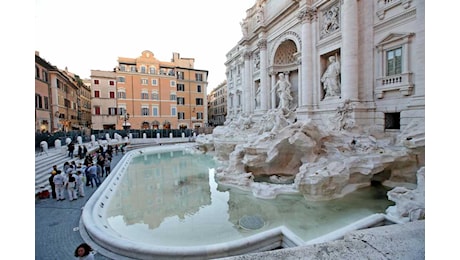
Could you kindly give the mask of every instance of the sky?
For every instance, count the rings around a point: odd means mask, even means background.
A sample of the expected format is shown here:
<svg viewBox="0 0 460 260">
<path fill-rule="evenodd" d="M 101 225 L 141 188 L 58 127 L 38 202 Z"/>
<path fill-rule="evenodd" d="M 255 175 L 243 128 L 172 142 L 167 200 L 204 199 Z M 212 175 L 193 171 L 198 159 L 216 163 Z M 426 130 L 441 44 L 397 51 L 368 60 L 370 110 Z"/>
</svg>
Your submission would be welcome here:
<svg viewBox="0 0 460 260">
<path fill-rule="evenodd" d="M 208 70 L 208 93 L 226 79 L 225 72 L 226 54 L 235 46 L 242 36 L 240 23 L 246 15 L 246 10 L 253 6 L 256 0 L 169 0 L 165 1 L 155 0 L 136 0 L 130 1 L 108 0 L 35 0 L 35 50 L 39 52 L 41 57 L 60 69 L 68 68 L 69 71 L 78 75 L 82 78 L 89 78 L 92 70 L 111 70 L 117 66 L 118 57 L 138 58 L 145 49 L 153 52 L 156 58 L 162 61 L 171 61 L 174 52 L 179 53 L 181 58 L 195 58 L 195 69 Z"/>
</svg>

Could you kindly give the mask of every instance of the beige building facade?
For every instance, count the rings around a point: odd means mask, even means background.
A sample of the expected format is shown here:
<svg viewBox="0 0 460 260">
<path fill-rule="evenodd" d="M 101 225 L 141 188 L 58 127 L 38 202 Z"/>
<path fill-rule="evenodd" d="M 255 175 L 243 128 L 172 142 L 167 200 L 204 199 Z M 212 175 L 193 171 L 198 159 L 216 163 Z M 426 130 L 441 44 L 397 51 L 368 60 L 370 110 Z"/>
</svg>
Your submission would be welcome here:
<svg viewBox="0 0 460 260">
<path fill-rule="evenodd" d="M 106 130 L 111 129 L 115 130 L 118 122 L 118 117 L 122 114 L 118 109 L 116 95 L 116 72 L 95 70 L 91 70 L 91 93 L 92 115 L 92 128 L 101 130 L 104 129 Z"/>
<path fill-rule="evenodd" d="M 408 125 L 413 120 L 424 120 L 425 106 L 425 83 L 424 79 L 425 43 L 425 5 L 423 0 L 410 1 L 398 0 L 389 1 L 379 0 L 360 1 L 356 0 L 309 0 L 291 1 L 259 0 L 247 10 L 247 15 L 241 23 L 242 37 L 236 46 L 227 53 L 228 118 L 235 118 L 242 114 L 251 114 L 256 121 L 267 111 L 282 106 L 284 98 L 275 91 L 281 78 L 286 79 L 290 89 L 290 109 L 295 109 L 297 120 L 311 120 L 322 122 L 329 119 L 340 111 L 349 110 L 351 121 L 355 126 L 371 126 L 386 131 L 398 130 Z"/>
<path fill-rule="evenodd" d="M 214 88 L 208 96 L 208 124 L 211 126 L 216 126 L 223 125 L 226 120 L 227 112 L 227 82 L 225 81 L 221 83 L 215 88 Z"/>
</svg>

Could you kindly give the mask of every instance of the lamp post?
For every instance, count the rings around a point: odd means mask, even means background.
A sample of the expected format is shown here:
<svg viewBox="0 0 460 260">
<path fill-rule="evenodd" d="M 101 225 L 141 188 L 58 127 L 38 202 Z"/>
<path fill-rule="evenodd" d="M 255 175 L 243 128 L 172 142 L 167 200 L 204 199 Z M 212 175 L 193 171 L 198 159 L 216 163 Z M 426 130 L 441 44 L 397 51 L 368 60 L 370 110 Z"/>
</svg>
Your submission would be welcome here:
<svg viewBox="0 0 460 260">
<path fill-rule="evenodd" d="M 124 130 L 128 129 L 127 123 L 127 119 L 128 121 L 130 116 L 128 112 L 127 114 L 125 109 L 124 118 L 124 124 L 123 126 Z"/>
</svg>

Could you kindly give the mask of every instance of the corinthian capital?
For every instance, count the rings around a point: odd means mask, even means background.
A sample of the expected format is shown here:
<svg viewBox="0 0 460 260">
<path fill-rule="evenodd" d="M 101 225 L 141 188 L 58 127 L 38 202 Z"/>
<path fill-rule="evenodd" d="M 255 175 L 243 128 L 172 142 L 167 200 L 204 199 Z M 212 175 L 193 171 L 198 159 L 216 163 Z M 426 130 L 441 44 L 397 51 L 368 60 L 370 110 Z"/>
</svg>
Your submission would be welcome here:
<svg viewBox="0 0 460 260">
<path fill-rule="evenodd" d="M 316 20 L 317 14 L 317 10 L 314 8 L 308 7 L 304 9 L 298 12 L 300 13 L 297 15 L 298 19 L 302 22 L 306 22 L 310 23 L 314 20 Z"/>
<path fill-rule="evenodd" d="M 266 49 L 267 47 L 267 41 L 266 39 L 262 39 L 258 41 L 257 45 L 259 49 Z"/>
<path fill-rule="evenodd" d="M 246 59 L 250 59 L 252 54 L 251 53 L 251 52 L 246 50 L 246 51 L 243 52 L 243 57 L 246 61 Z"/>
</svg>

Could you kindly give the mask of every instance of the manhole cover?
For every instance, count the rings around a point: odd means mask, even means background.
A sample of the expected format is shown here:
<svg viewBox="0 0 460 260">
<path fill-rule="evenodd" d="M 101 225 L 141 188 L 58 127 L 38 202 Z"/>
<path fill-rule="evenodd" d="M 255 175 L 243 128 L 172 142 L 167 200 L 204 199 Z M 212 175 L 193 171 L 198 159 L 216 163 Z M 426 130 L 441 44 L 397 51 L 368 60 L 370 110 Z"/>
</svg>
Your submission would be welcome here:
<svg viewBox="0 0 460 260">
<path fill-rule="evenodd" d="M 259 216 L 250 216 L 244 215 L 246 216 L 241 217 L 239 221 L 239 223 L 240 227 L 241 227 L 248 230 L 256 230 L 262 228 L 265 224 L 264 220 Z"/>
</svg>

